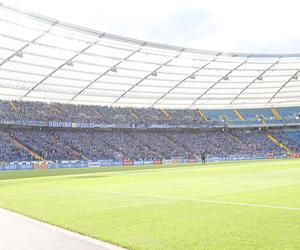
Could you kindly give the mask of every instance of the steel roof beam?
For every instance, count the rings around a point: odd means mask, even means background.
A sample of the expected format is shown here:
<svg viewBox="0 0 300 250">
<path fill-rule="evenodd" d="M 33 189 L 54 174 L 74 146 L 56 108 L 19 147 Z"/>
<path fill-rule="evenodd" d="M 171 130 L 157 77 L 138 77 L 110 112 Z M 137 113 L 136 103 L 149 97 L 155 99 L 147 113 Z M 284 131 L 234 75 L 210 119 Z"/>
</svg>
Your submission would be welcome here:
<svg viewBox="0 0 300 250">
<path fill-rule="evenodd" d="M 219 83 L 225 78 L 223 77 L 227 77 L 233 72 L 240 67 L 246 63 L 247 63 L 248 59 L 250 56 L 249 57 L 248 55 L 247 60 L 246 60 L 242 62 L 233 69 L 231 70 L 226 74 L 222 77 L 210 87 L 202 94 L 195 100 L 193 102 L 188 108 L 190 108 L 199 100 L 212 89 Z"/>
<path fill-rule="evenodd" d="M 262 77 L 266 72 L 279 63 L 280 59 L 280 57 L 278 60 L 265 70 L 257 77 L 252 81 L 240 92 L 238 93 L 240 94 L 236 95 L 235 99 L 234 97 L 230 104 L 233 104 L 235 100 L 236 100 L 249 88 L 250 88 L 251 85 L 258 80 L 258 77 Z"/>
<path fill-rule="evenodd" d="M 169 63 L 173 61 L 175 59 L 179 57 L 180 55 L 184 50 L 185 49 L 183 49 L 179 51 L 178 54 L 173 57 L 161 65 L 158 66 L 158 67 L 148 74 L 143 78 L 133 85 L 132 87 L 127 90 L 112 103 L 113 106 L 115 104 L 128 93 L 134 88 L 137 86 L 149 77 L 153 75 L 153 73 L 155 73 L 159 70 L 164 66 L 165 66 Z"/>
<path fill-rule="evenodd" d="M 2 66 L 9 61 L 14 57 L 16 56 L 29 46 L 30 44 L 35 42 L 39 39 L 41 38 L 46 34 L 50 32 L 52 28 L 56 25 L 56 23 L 52 23 L 54 24 L 46 31 L 41 34 L 40 34 L 36 37 L 30 41 L 26 41 L 28 42 L 23 46 L 8 57 L 2 62 L 0 63 L 0 67 Z"/>
<path fill-rule="evenodd" d="M 17 63 L 23 65 L 28 65 L 36 67 L 45 68 L 54 70 L 56 67 L 41 65 L 35 63 L 31 63 L 18 61 L 11 59 L 10 62 Z M 89 74 L 98 75 L 97 73 L 90 71 L 75 70 L 70 68 L 71 69 L 63 69 L 66 71 L 80 73 L 84 73 Z M 119 67 L 117 68 L 129 71 L 138 72 L 142 72 L 146 73 L 150 72 L 147 70 L 143 70 L 131 68 Z M 2 70 L 22 73 L 42 76 L 42 74 L 32 73 L 25 71 L 18 70 L 2 69 Z M 184 73 L 177 73 L 162 71 L 160 71 L 160 73 L 168 75 L 186 76 L 188 74 Z M 210 74 L 212 75 L 206 74 L 193 74 L 197 77 L 222 77 L 222 75 L 218 75 Z M 231 78 L 252 78 L 257 76 L 247 75 L 243 75 L 241 76 L 231 76 Z M 290 73 L 289 75 L 271 75 L 267 77 L 269 78 L 290 77 Z M 139 77 L 124 76 L 127 77 L 133 78 L 137 78 Z M 109 67 L 106 65 L 102 65 L 102 67 Z M 273 82 L 271 81 L 264 81 L 265 83 L 269 82 Z M 76 63 L 76 59 L 72 62 Z M 86 65 L 90 65 L 88 64 L 82 63 L 82 64 Z M 244 82 L 239 82 L 242 83 L 247 83 L 246 81 Z M 226 70 L 221 68 L 220 68 L 220 70 Z M 168 81 L 168 78 L 164 80 Z M 237 82 L 231 82 L 234 84 Z M 185 81 L 189 79 L 187 77 L 187 79 Z M 173 81 L 175 80 L 171 80 L 169 81 Z M 192 82 L 196 82 L 198 81 L 194 81 Z M 197 72 L 198 70 L 194 71 Z M 205 81 L 208 82 L 210 81 Z"/>
<path fill-rule="evenodd" d="M 282 57 L 286 58 L 293 57 L 300 57 L 300 54 L 295 53 L 287 54 L 253 54 L 245 53 L 225 52 L 221 52 L 202 50 L 197 49 L 187 48 L 157 43 L 150 43 L 147 45 L 154 48 L 163 49 L 174 51 L 179 51 L 183 49 L 187 52 L 196 54 L 215 55 L 221 53 L 222 56 L 233 57 L 245 57 L 245 58 L 250 56 L 260 58 L 271 58 Z M 37 14 L 36 13 L 20 9 L 4 4 L 3 3 L 0 7 L 19 14 L 30 18 L 39 22 L 50 23 L 57 22 L 57 20 Z M 104 33 L 98 31 L 67 23 L 68 22 L 59 22 L 59 26 L 63 28 L 85 33 L 97 37 Z M 119 41 L 131 44 L 140 45 L 146 42 L 144 41 L 130 38 L 126 37 L 109 34 L 105 34 L 108 38 L 115 41 Z"/>
<path fill-rule="evenodd" d="M 295 76 L 297 76 L 297 75 L 300 71 L 299 69 L 295 74 L 288 79 L 278 90 L 278 92 L 277 90 L 273 96 L 272 96 L 268 102 L 269 104 L 274 98 L 278 98 L 277 96 L 281 91 L 282 93 L 282 89 L 285 88 L 288 83 L 292 81 Z"/>
<path fill-rule="evenodd" d="M 83 49 L 79 52 L 78 52 L 74 55 L 59 66 L 50 73 L 45 77 L 31 89 L 22 97 L 22 99 L 26 97 L 33 91 L 41 84 L 55 73 L 60 70 L 60 69 L 66 65 L 85 51 L 92 47 L 92 46 L 98 42 L 98 40 L 91 44 L 90 44 Z M 104 34 L 98 38 L 101 39 L 104 35 Z"/>
<path fill-rule="evenodd" d="M 211 63 L 215 61 L 217 57 L 216 58 L 212 60 L 204 65 L 187 76 L 182 80 L 174 86 L 169 90 L 166 92 L 153 103 L 151 107 L 153 107 L 161 100 L 167 95 L 182 84 L 183 83 L 190 78 L 192 77 L 190 76 L 195 76 L 196 74 L 207 66 Z"/>
<path fill-rule="evenodd" d="M 97 82 L 100 78 L 104 76 L 108 73 L 114 68 L 118 67 L 123 61 L 125 61 L 140 51 L 142 47 L 146 45 L 146 43 L 143 43 L 140 48 L 133 52 L 123 59 L 121 60 L 117 63 L 112 66 L 107 70 L 103 73 L 101 74 L 92 81 L 84 88 L 75 95 L 74 95 L 70 101 L 72 101 L 76 98 L 92 85 L 93 83 Z"/>
</svg>

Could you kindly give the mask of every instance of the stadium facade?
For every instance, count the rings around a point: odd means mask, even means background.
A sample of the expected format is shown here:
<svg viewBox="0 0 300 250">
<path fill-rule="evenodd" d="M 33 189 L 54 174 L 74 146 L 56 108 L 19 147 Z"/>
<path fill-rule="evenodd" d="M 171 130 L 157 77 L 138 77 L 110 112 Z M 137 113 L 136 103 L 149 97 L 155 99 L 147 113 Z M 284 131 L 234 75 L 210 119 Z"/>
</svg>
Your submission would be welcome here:
<svg viewBox="0 0 300 250">
<path fill-rule="evenodd" d="M 0 100 L 1 147 L 0 160 L 5 162 L 16 161 L 44 160 L 57 161 L 67 160 L 82 161 L 97 160 L 127 163 L 172 160 L 183 159 L 193 161 L 197 160 L 202 151 L 207 151 L 211 159 L 230 158 L 254 158 L 298 156 L 300 145 L 299 125 L 300 111 L 300 54 L 257 54 L 216 52 L 193 49 L 142 41 L 101 32 L 58 21 L 53 19 L 5 5 L 0 3 Z"/>
</svg>

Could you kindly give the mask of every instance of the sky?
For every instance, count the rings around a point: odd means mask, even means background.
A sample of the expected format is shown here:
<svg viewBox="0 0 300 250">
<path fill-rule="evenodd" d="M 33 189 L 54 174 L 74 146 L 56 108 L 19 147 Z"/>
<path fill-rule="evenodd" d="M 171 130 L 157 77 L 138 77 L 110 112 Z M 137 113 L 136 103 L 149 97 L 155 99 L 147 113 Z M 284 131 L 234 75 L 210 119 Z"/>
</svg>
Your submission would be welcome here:
<svg viewBox="0 0 300 250">
<path fill-rule="evenodd" d="M 88 0 L 0 0 L 7 4 L 28 10 L 60 20 L 105 32 L 153 42 L 163 43 L 206 50 L 230 52 L 261 53 L 300 53 L 300 33 L 296 24 L 300 24 L 300 0 L 294 0 L 194 0 Z"/>
</svg>

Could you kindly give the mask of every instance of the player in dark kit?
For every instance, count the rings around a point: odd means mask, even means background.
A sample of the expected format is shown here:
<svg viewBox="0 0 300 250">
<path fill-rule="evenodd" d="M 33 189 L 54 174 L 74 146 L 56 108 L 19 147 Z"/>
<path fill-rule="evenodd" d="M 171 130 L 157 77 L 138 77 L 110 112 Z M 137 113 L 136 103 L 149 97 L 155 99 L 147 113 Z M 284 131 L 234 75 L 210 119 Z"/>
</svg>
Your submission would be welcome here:
<svg viewBox="0 0 300 250">
<path fill-rule="evenodd" d="M 202 152 L 201 155 L 202 164 L 205 164 L 206 162 L 206 152 Z"/>
</svg>

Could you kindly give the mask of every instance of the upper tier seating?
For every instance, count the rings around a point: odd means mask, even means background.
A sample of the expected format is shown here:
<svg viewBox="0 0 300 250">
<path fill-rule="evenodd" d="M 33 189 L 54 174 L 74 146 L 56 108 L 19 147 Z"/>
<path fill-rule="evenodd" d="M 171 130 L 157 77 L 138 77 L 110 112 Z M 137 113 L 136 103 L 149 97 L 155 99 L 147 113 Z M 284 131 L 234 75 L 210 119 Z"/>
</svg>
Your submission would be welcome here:
<svg viewBox="0 0 300 250">
<path fill-rule="evenodd" d="M 299 123 L 299 119 L 296 119 L 296 115 L 299 115 L 300 113 L 300 107 L 290 107 L 288 108 L 278 108 L 279 111 L 286 121 L 290 122 L 294 122 Z"/>
<path fill-rule="evenodd" d="M 271 124 L 283 124 L 287 122 L 296 122 L 300 123 L 300 119 L 295 119 L 295 114 L 300 113 L 300 108 L 281 108 L 277 109 L 278 113 L 282 116 L 282 120 L 275 117 L 271 109 L 263 108 L 265 109 L 213 110 L 205 110 L 175 109 L 163 110 L 151 108 L 127 108 L 99 106 L 77 105 L 54 103 L 50 104 L 39 102 L 0 101 L 0 121 L 40 121 L 71 122 L 84 123 L 128 125 L 132 126 L 137 125 L 146 127 L 153 125 L 198 126 L 209 126 L 213 124 L 223 126 L 229 125 L 252 124 L 258 124 L 262 123 Z M 245 119 L 244 121 L 234 112 L 240 112 L 240 115 Z M 204 114 L 207 119 L 204 119 L 200 113 Z"/>
</svg>

